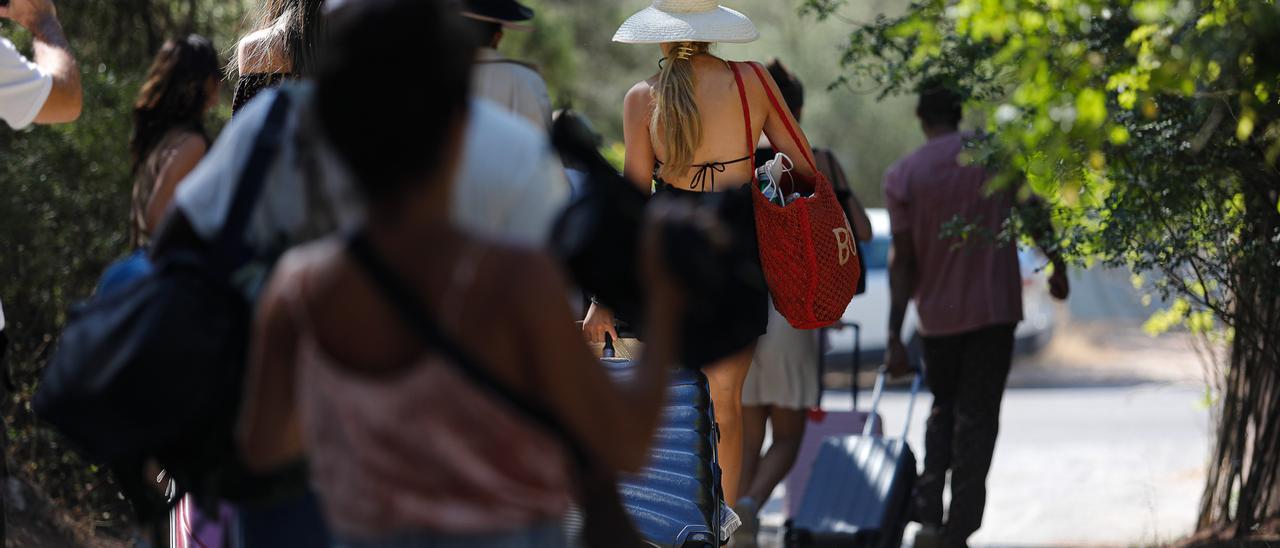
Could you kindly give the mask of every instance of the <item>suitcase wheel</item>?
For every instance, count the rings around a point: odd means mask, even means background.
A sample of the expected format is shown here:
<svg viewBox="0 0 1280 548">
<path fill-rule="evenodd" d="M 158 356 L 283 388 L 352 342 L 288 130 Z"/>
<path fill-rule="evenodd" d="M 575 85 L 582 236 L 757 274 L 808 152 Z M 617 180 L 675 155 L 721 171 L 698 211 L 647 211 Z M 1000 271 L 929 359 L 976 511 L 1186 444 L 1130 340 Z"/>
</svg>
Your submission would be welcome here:
<svg viewBox="0 0 1280 548">
<path fill-rule="evenodd" d="M 689 536 L 682 545 L 681 548 L 718 548 L 720 545 L 716 540 L 713 535 L 705 532 L 699 532 Z"/>
<path fill-rule="evenodd" d="M 805 530 L 794 528 L 793 520 L 789 519 L 784 524 L 784 544 L 785 548 L 801 548 L 813 545 L 813 540 L 811 534 Z"/>
</svg>

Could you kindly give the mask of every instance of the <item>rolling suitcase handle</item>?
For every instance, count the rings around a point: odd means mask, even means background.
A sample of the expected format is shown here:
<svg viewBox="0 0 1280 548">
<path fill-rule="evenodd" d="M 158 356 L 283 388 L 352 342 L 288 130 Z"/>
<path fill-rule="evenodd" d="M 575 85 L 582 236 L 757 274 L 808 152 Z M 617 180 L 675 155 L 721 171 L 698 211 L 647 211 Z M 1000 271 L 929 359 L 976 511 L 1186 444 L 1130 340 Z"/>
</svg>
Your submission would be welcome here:
<svg viewBox="0 0 1280 548">
<path fill-rule="evenodd" d="M 826 356 L 826 333 L 834 330 L 839 331 L 849 328 L 853 329 L 853 348 L 851 354 L 852 369 L 850 387 L 853 407 L 856 411 L 858 396 L 858 377 L 861 367 L 861 350 L 860 343 L 861 327 L 859 323 L 842 321 L 833 327 L 822 328 L 818 334 L 818 401 L 814 409 L 818 411 L 822 410 L 822 402 L 825 390 Z"/>
<path fill-rule="evenodd" d="M 616 358 L 616 352 L 611 334 L 607 332 L 604 335 L 605 340 L 601 358 Z"/>
<path fill-rule="evenodd" d="M 869 437 L 874 430 L 878 415 L 878 408 L 888 372 L 888 367 L 882 365 L 878 371 L 873 393 L 870 414 L 862 432 L 863 437 Z M 913 378 L 909 402 L 902 432 L 901 439 L 905 440 L 908 435 L 916 401 L 922 382 L 922 374 L 918 368 L 912 368 Z"/>
</svg>

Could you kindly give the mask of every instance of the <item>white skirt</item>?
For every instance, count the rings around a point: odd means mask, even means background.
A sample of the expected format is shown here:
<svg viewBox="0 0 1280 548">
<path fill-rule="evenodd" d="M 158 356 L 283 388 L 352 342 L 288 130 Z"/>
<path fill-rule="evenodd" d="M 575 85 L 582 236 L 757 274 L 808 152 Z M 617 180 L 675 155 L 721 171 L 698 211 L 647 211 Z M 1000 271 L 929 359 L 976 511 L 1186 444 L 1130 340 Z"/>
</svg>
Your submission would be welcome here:
<svg viewBox="0 0 1280 548">
<path fill-rule="evenodd" d="M 806 409 L 817 404 L 819 392 L 818 363 L 818 336 L 821 330 L 799 330 L 792 327 L 774 307 L 770 299 L 770 311 L 767 332 L 759 339 L 750 370 L 745 381 L 742 400 L 744 406 L 774 406 L 792 409 Z"/>
</svg>

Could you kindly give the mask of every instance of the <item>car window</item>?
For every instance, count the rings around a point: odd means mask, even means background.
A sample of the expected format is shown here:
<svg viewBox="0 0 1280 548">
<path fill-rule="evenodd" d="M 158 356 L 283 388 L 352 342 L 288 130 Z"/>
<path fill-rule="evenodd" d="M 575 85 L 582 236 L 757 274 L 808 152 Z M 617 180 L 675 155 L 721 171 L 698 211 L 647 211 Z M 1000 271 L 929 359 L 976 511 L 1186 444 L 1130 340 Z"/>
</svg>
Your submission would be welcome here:
<svg viewBox="0 0 1280 548">
<path fill-rule="evenodd" d="M 869 242 L 862 243 L 860 248 L 863 253 L 862 258 L 868 270 L 875 269 L 886 269 L 891 242 L 890 238 L 876 237 Z"/>
</svg>

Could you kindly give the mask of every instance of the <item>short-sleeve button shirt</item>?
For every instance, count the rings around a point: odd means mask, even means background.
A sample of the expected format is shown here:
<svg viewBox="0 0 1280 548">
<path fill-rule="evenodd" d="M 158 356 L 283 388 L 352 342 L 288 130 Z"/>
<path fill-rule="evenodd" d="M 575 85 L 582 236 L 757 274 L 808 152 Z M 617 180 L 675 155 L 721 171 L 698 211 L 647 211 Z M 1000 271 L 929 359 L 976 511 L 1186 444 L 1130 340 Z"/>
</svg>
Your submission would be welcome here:
<svg viewBox="0 0 1280 548">
<path fill-rule="evenodd" d="M 983 167 L 960 164 L 959 157 L 969 136 L 958 131 L 932 139 L 889 169 L 883 181 L 892 233 L 910 232 L 917 262 L 914 297 L 923 336 L 943 336 L 963 333 L 994 325 L 1017 323 L 1023 319 L 1020 268 L 1014 244 L 994 242 L 993 237 L 1001 231 L 1012 210 L 1014 196 L 1008 191 L 989 193 L 987 189 L 988 173 Z M 976 226 L 975 235 L 964 241 L 954 237 L 941 238 L 945 226 L 955 221 Z"/>
<path fill-rule="evenodd" d="M 478 52 L 472 78 L 473 96 L 487 99 L 508 111 L 518 115 L 545 131 L 551 125 L 552 107 L 547 86 L 541 75 L 532 67 L 505 57 L 492 48 L 482 48 Z"/>
</svg>

